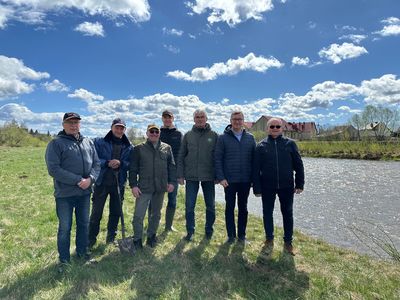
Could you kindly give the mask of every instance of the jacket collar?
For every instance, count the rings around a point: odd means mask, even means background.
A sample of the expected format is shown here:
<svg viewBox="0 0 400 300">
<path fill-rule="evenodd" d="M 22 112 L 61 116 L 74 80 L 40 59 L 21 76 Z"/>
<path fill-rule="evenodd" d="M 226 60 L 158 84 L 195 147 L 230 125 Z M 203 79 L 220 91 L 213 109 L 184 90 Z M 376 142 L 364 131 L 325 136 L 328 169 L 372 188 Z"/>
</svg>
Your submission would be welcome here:
<svg viewBox="0 0 400 300">
<path fill-rule="evenodd" d="M 112 140 L 113 134 L 111 130 L 110 130 L 104 138 L 107 142 L 111 142 Z M 122 139 L 122 143 L 128 146 L 132 144 L 130 142 L 129 140 L 125 134 L 123 134 Z"/>
</svg>

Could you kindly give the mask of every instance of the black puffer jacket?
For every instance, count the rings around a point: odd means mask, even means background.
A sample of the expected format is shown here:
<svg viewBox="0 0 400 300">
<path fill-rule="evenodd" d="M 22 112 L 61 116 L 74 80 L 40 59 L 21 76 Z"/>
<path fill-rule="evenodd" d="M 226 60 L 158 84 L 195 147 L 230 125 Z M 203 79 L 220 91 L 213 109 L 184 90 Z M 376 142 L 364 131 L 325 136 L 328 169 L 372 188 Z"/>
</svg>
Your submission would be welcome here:
<svg viewBox="0 0 400 300">
<path fill-rule="evenodd" d="M 160 136 L 160 140 L 165 143 L 171 146 L 175 162 L 177 162 L 178 158 L 179 150 L 181 145 L 182 137 L 182 133 L 174 127 L 175 128 L 168 128 L 162 127 L 161 129 Z"/>
<path fill-rule="evenodd" d="M 260 194 L 262 190 L 271 189 L 295 188 L 304 189 L 304 169 L 302 160 L 297 147 L 294 141 L 286 137 L 280 136 L 275 139 L 270 136 L 268 136 L 257 145 L 254 158 L 253 171 L 253 189 L 255 194 Z M 292 177 L 295 171 L 295 179 Z"/>
</svg>

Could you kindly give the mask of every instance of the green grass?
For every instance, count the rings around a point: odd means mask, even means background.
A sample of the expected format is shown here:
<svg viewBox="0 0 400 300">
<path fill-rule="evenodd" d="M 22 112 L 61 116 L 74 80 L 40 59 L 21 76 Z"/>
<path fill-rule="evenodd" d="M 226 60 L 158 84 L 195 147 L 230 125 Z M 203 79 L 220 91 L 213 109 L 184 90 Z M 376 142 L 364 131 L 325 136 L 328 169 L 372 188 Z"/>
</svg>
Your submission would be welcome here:
<svg viewBox="0 0 400 300">
<path fill-rule="evenodd" d="M 295 246 L 298 252 L 294 258 L 282 252 L 281 238 L 277 238 L 275 249 L 270 255 L 263 248 L 263 235 L 262 219 L 249 215 L 248 236 L 251 243 L 244 246 L 237 243 L 231 246 L 224 245 L 225 235 L 223 206 L 218 206 L 214 238 L 209 242 L 203 239 L 204 225 L 204 204 L 200 200 L 196 209 L 197 229 L 194 242 L 188 243 L 183 241 L 185 230 L 183 194 L 179 194 L 178 212 L 174 225 L 179 231 L 166 235 L 162 233 L 163 221 L 160 226 L 160 243 L 154 250 L 146 247 L 134 256 L 122 256 L 114 245 L 105 245 L 105 225 L 104 216 L 98 245 L 92 253 L 99 263 L 87 266 L 75 259 L 63 275 L 57 274 L 56 232 L 57 228 L 52 182 L 45 169 L 43 148 L 0 148 L 0 180 L 1 184 L 0 207 L 0 299 L 204 299 L 400 299 L 400 271 L 399 265 L 389 261 L 378 260 L 335 247 L 297 232 L 295 234 Z M 133 197 L 127 190 L 126 202 L 126 217 L 130 233 L 132 229 L 129 222 L 133 212 Z M 281 229 L 277 227 L 277 237 L 282 235 Z"/>
<path fill-rule="evenodd" d="M 303 156 L 314 157 L 337 158 L 361 159 L 378 160 L 395 160 L 400 161 L 400 146 L 399 142 L 382 142 L 364 141 L 360 142 L 354 141 L 297 141 L 300 151 Z"/>
</svg>

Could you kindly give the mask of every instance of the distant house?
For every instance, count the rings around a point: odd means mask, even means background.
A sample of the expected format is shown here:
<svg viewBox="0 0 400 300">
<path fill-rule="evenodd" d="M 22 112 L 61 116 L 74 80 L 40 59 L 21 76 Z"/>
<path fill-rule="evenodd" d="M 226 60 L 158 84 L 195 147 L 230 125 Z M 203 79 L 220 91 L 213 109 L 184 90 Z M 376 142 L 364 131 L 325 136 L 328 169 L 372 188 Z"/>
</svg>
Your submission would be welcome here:
<svg viewBox="0 0 400 300">
<path fill-rule="evenodd" d="M 360 129 L 360 133 L 362 137 L 371 138 L 375 138 L 379 140 L 383 140 L 391 136 L 392 135 L 392 131 L 382 122 L 374 122 L 368 124 L 363 128 Z"/>
<path fill-rule="evenodd" d="M 322 140 L 357 140 L 358 138 L 358 132 L 356 128 L 351 125 L 343 125 L 339 126 L 336 126 L 331 129 L 324 132 L 318 135 L 318 138 Z"/>
<path fill-rule="evenodd" d="M 244 122 L 244 126 L 246 130 L 251 130 L 253 126 L 255 123 L 256 122 Z"/>
<path fill-rule="evenodd" d="M 283 125 L 283 131 L 285 136 L 295 139 L 302 140 L 306 140 L 311 139 L 317 135 L 317 128 L 314 122 L 288 122 L 281 118 Z M 263 115 L 251 126 L 251 131 L 266 131 L 267 127 L 267 123 L 271 116 L 267 116 Z"/>
</svg>

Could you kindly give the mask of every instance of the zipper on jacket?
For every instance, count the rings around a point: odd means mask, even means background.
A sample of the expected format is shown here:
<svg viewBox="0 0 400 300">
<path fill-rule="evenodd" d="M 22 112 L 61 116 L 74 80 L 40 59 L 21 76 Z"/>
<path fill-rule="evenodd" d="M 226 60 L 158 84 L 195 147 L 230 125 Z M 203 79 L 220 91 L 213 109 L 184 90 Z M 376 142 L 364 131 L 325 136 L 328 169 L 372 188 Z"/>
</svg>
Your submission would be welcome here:
<svg viewBox="0 0 400 300">
<path fill-rule="evenodd" d="M 275 144 L 275 150 L 276 158 L 277 174 L 277 187 L 279 190 L 279 161 L 277 147 L 277 141 L 276 139 L 274 140 Z"/>
<path fill-rule="evenodd" d="M 79 141 L 78 140 L 77 144 L 79 148 L 81 156 L 83 169 L 83 172 L 82 176 L 87 176 L 90 174 L 86 174 L 84 159 L 81 146 L 81 142 Z"/>
</svg>

